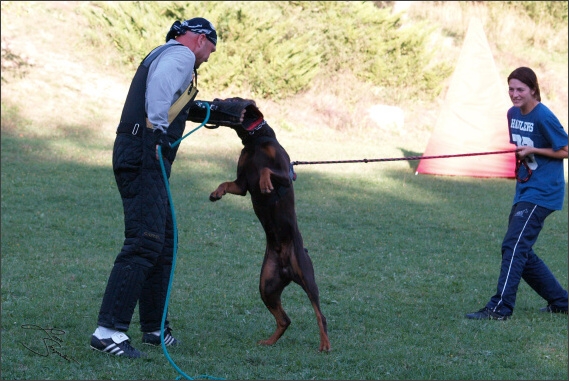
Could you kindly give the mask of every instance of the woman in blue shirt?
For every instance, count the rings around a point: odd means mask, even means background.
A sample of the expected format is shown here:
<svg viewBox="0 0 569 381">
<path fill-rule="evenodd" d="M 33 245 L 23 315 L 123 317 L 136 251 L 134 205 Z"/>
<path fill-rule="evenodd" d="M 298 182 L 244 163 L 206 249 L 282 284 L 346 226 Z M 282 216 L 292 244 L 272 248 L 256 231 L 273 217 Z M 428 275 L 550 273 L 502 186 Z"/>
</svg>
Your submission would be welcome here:
<svg viewBox="0 0 569 381">
<path fill-rule="evenodd" d="M 557 118 L 541 101 L 538 79 L 532 69 L 525 67 L 519 67 L 508 76 L 509 95 L 513 105 L 507 113 L 510 136 L 510 142 L 517 145 L 516 157 L 518 162 L 516 190 L 509 218 L 508 229 L 502 244 L 502 259 L 496 294 L 490 300 L 482 310 L 465 315 L 470 319 L 506 320 L 513 314 L 517 290 L 521 279 L 527 282 L 549 304 L 540 311 L 567 314 L 568 306 L 568 293 L 561 285 L 547 266 L 533 251 L 533 247 L 544 224 L 544 220 L 555 210 L 561 210 L 563 206 L 565 187 L 563 159 L 568 158 L 568 136 Z"/>
</svg>

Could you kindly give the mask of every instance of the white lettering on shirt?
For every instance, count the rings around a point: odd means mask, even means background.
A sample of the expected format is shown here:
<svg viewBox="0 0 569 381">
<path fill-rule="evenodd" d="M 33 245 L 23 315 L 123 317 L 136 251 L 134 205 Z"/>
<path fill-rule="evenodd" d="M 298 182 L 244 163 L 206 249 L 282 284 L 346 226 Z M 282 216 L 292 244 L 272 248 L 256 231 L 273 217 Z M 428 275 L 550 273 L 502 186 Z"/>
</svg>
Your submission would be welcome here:
<svg viewBox="0 0 569 381">
<path fill-rule="evenodd" d="M 510 128 L 512 129 L 516 129 L 522 131 L 534 132 L 533 131 L 533 125 L 535 125 L 531 122 L 525 122 L 520 120 L 514 119 L 512 119 L 511 122 Z"/>
</svg>

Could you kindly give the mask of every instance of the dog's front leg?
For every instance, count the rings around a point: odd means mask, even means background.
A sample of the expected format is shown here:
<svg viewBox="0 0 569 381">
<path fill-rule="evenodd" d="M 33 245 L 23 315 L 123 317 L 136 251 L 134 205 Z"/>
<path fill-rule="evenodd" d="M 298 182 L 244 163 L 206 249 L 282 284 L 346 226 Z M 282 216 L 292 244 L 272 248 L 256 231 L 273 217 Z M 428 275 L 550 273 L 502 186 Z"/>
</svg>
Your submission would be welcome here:
<svg viewBox="0 0 569 381">
<path fill-rule="evenodd" d="M 234 182 L 225 182 L 221 183 L 215 191 L 211 193 L 209 197 L 210 201 L 214 202 L 221 199 L 227 193 L 244 196 L 246 194 L 246 190 L 245 190 L 240 187 Z"/>
<path fill-rule="evenodd" d="M 276 172 L 267 167 L 263 167 L 260 171 L 260 175 L 259 184 L 261 192 L 266 194 L 271 193 L 274 189 L 273 181 L 283 186 L 289 186 L 291 182 L 290 175 L 288 172 L 280 171 Z"/>
<path fill-rule="evenodd" d="M 271 174 L 273 173 L 271 169 L 266 167 L 263 167 L 260 172 L 259 186 L 260 186 L 261 193 L 267 194 L 272 192 L 274 189 L 274 187 L 271 180 Z"/>
</svg>

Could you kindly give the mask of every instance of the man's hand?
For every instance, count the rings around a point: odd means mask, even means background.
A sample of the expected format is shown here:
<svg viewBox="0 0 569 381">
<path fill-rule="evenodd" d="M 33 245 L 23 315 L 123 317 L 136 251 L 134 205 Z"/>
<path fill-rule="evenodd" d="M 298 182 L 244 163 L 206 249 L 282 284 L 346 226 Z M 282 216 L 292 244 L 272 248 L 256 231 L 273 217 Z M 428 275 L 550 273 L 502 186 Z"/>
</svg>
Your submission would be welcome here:
<svg viewBox="0 0 569 381">
<path fill-rule="evenodd" d="M 160 129 L 156 128 L 155 130 L 154 128 L 153 134 L 155 138 L 156 144 L 156 159 L 159 160 L 158 147 L 161 147 L 161 151 L 162 157 L 164 157 L 168 156 L 171 146 L 167 139 L 167 135 Z"/>
</svg>

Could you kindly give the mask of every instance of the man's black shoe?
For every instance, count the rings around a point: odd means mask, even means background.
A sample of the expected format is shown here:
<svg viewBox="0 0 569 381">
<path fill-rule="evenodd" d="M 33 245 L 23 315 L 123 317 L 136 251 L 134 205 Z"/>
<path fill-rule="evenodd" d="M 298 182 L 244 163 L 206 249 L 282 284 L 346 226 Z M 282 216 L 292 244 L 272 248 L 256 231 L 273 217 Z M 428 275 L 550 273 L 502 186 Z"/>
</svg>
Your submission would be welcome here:
<svg viewBox="0 0 569 381">
<path fill-rule="evenodd" d="M 465 315 L 465 317 L 469 319 L 484 320 L 506 320 L 511 316 L 509 315 L 502 315 L 492 311 L 486 307 L 485 307 L 480 310 L 476 312 L 470 313 Z"/>
<path fill-rule="evenodd" d="M 566 309 L 562 309 L 553 305 L 549 305 L 540 309 L 540 312 L 553 313 L 557 313 L 568 314 L 568 310 Z"/>
<path fill-rule="evenodd" d="M 100 339 L 93 335 L 92 334 L 90 345 L 92 349 L 113 355 L 118 356 L 132 358 L 138 358 L 147 356 L 144 353 L 137 350 L 131 346 L 128 336 L 122 332 L 118 331 L 107 339 Z"/>
<path fill-rule="evenodd" d="M 157 346 L 161 346 L 161 339 L 160 335 L 156 335 L 153 333 L 143 333 L 142 343 Z M 179 344 L 179 341 L 171 335 L 171 328 L 166 328 L 164 332 L 164 342 L 166 346 L 175 346 Z"/>
</svg>

